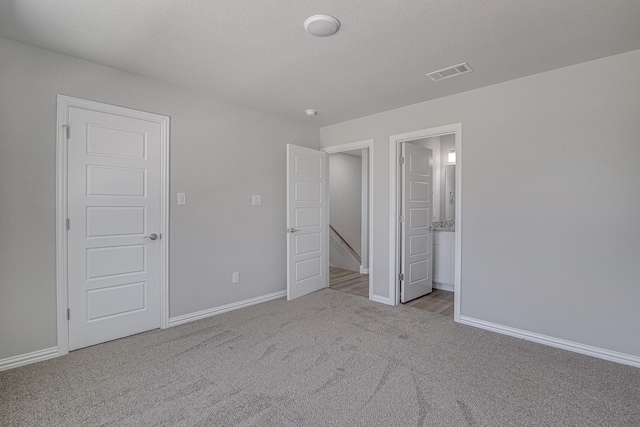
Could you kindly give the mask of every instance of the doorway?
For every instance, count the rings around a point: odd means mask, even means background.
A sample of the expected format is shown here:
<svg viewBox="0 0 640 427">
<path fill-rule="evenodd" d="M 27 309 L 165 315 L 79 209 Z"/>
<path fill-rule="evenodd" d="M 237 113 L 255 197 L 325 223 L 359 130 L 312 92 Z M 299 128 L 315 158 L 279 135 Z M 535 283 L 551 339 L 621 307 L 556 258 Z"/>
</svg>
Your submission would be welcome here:
<svg viewBox="0 0 640 427">
<path fill-rule="evenodd" d="M 169 117 L 58 95 L 57 171 L 57 274 L 58 356 L 69 351 L 168 325 L 168 145 Z"/>
<path fill-rule="evenodd" d="M 433 254 L 431 260 L 435 260 L 440 267 L 440 271 L 434 271 L 436 279 L 434 288 L 438 288 L 439 293 L 453 291 L 453 316 L 455 321 L 459 321 L 461 294 L 461 234 L 462 142 L 461 123 L 390 136 L 390 213 L 389 304 L 396 305 L 400 303 L 403 277 L 402 264 L 403 223 L 402 210 L 403 192 L 401 174 L 402 169 L 401 162 L 403 147 L 407 144 L 422 146 L 431 150 L 435 159 L 433 166 L 433 176 L 434 190 L 432 212 L 429 219 L 436 226 L 431 229 L 435 245 L 429 245 L 429 249 Z M 445 255 L 449 256 L 448 275 L 451 285 L 447 286 L 439 281 L 445 282 L 448 274 L 444 274 Z M 443 248 L 448 248 L 451 252 L 447 252 Z M 448 231 L 441 234 L 440 230 Z"/>
<path fill-rule="evenodd" d="M 330 202 L 329 211 L 330 236 L 329 247 L 331 264 L 330 275 L 342 290 L 374 300 L 375 296 L 373 292 L 372 244 L 373 204 L 372 200 L 373 194 L 372 176 L 373 158 L 373 140 L 367 140 L 323 149 L 328 155 L 330 162 L 334 162 L 330 173 L 329 198 Z"/>
</svg>

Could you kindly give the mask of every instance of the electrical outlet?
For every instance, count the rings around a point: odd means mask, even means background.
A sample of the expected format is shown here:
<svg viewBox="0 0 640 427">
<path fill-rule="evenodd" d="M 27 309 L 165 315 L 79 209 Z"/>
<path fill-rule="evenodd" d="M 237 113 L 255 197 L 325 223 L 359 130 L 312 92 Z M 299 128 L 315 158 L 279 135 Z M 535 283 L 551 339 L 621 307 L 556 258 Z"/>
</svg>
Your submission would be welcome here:
<svg viewBox="0 0 640 427">
<path fill-rule="evenodd" d="M 260 206 L 262 203 L 261 199 L 261 195 L 252 195 L 252 205 L 256 206 Z"/>
<path fill-rule="evenodd" d="M 186 193 L 184 193 L 180 192 L 182 193 L 177 193 L 178 205 L 186 205 Z"/>
<path fill-rule="evenodd" d="M 232 275 L 232 283 L 235 284 L 239 282 L 239 272 L 233 272 Z"/>
</svg>

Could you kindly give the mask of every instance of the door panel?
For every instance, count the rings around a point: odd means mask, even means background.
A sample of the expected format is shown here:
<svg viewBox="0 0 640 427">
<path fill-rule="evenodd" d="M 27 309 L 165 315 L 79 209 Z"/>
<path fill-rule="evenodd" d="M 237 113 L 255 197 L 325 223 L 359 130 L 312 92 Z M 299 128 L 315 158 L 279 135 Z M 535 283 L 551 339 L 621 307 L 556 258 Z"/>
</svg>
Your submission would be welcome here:
<svg viewBox="0 0 640 427">
<path fill-rule="evenodd" d="M 93 165 L 87 165 L 87 195 L 96 196 L 132 196 L 145 197 L 145 170 L 141 169 L 123 168 L 108 167 Z"/>
<path fill-rule="evenodd" d="M 145 207 L 87 207 L 87 237 L 98 237 L 111 236 L 113 237 L 136 234 L 143 235 L 145 227 Z"/>
<path fill-rule="evenodd" d="M 86 252 L 86 263 L 87 279 L 92 279 L 109 276 L 144 272 L 145 268 L 145 245 L 135 245 L 133 246 L 124 246 L 93 248 L 88 248 Z"/>
<path fill-rule="evenodd" d="M 133 131 L 125 129 L 118 129 L 92 124 L 87 124 L 87 131 L 88 135 L 87 148 L 87 154 L 144 160 L 146 157 L 146 134 L 142 132 Z"/>
<path fill-rule="evenodd" d="M 296 242 L 296 255 L 302 255 L 308 253 L 321 251 L 322 247 L 322 237 L 321 233 L 314 233 L 312 234 L 308 234 L 295 236 Z"/>
<path fill-rule="evenodd" d="M 402 143 L 402 155 L 404 162 L 401 168 L 402 182 L 402 201 L 401 212 L 405 219 L 402 224 L 401 271 L 403 278 L 401 282 L 401 302 L 406 302 L 432 292 L 432 257 L 433 238 L 432 231 L 432 150 L 407 143 Z"/>
<path fill-rule="evenodd" d="M 153 233 L 160 234 L 161 224 L 160 170 L 161 130 L 159 123 L 75 107 L 69 107 L 68 169 L 68 215 L 71 220 L 68 235 L 68 305 L 71 313 L 69 321 L 69 350 L 76 349 L 160 327 L 160 280 L 161 254 L 160 241 L 144 238 Z"/>
<path fill-rule="evenodd" d="M 287 264 L 287 296 L 289 300 L 293 299 L 328 286 L 327 244 L 328 240 L 327 206 L 327 172 L 326 153 L 311 149 L 287 144 Z"/>
<path fill-rule="evenodd" d="M 143 310 L 146 305 L 146 282 L 142 282 L 133 284 L 119 285 L 91 290 L 87 291 L 87 303 L 88 321 L 95 321 L 110 316 L 121 315 L 129 313 L 135 310 Z"/>
</svg>

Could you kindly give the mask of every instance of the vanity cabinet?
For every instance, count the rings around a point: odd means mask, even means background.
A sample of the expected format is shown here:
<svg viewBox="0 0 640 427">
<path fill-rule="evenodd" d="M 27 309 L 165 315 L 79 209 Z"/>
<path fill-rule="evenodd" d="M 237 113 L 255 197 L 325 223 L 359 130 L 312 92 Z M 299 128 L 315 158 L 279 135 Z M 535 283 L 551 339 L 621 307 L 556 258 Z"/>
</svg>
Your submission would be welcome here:
<svg viewBox="0 0 640 427">
<path fill-rule="evenodd" d="M 450 291 L 454 291 L 454 277 L 455 255 L 455 233 L 446 231 L 434 231 L 433 248 L 434 257 L 433 266 L 433 288 Z"/>
</svg>

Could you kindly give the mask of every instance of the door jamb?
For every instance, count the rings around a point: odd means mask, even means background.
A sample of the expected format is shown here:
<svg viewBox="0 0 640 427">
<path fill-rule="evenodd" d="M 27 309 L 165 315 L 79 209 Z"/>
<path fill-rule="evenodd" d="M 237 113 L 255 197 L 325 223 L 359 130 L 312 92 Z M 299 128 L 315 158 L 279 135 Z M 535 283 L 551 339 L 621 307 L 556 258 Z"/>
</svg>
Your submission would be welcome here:
<svg viewBox="0 0 640 427">
<path fill-rule="evenodd" d="M 137 110 L 72 97 L 58 94 L 57 99 L 56 160 L 56 251 L 57 357 L 69 353 L 69 340 L 67 312 L 68 304 L 68 281 L 67 261 L 68 239 L 66 227 L 68 192 L 67 172 L 68 164 L 67 134 L 69 122 L 68 113 L 70 107 L 76 107 L 101 112 L 131 117 L 158 123 L 161 128 L 161 142 L 160 188 L 161 194 L 160 225 L 162 238 L 160 242 L 161 247 L 160 278 L 160 325 L 162 329 L 169 327 L 169 168 L 169 129 L 170 121 L 169 117 Z"/>
<path fill-rule="evenodd" d="M 366 140 L 349 143 L 323 148 L 322 150 L 328 154 L 332 154 L 361 149 L 368 149 L 368 182 L 369 186 L 368 191 L 368 246 L 369 290 L 369 300 L 386 303 L 387 298 L 378 296 L 374 294 L 374 286 L 373 249 L 373 197 L 374 193 L 373 188 L 373 170 L 374 164 L 373 139 Z M 327 212 L 328 221 L 330 219 L 330 212 Z M 327 277 L 329 277 L 329 273 L 327 270 Z M 329 211 L 330 206 L 327 207 Z M 329 269 L 329 262 L 327 264 Z"/>
<path fill-rule="evenodd" d="M 401 143 L 414 140 L 450 134 L 455 134 L 456 164 L 456 195 L 455 218 L 455 255 L 454 304 L 454 321 L 460 322 L 461 293 L 462 291 L 461 282 L 462 221 L 462 122 L 454 124 L 431 128 L 390 136 L 390 203 L 389 228 L 390 232 L 389 239 L 389 305 L 399 305 L 399 241 L 398 192 L 398 175 L 399 171 L 398 164 Z"/>
</svg>

